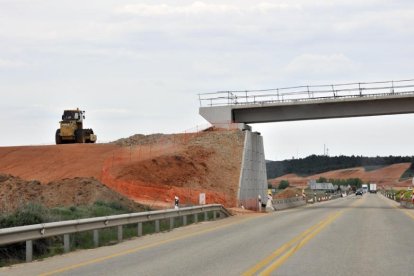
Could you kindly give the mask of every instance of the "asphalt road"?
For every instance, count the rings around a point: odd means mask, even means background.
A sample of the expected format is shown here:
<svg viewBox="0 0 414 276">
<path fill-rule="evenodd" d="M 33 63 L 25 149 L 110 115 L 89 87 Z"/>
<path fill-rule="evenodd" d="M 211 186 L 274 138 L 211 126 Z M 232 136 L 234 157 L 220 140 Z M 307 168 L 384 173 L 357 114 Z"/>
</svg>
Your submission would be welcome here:
<svg viewBox="0 0 414 276">
<path fill-rule="evenodd" d="M 375 194 L 367 194 L 362 197 L 350 197 L 299 208 L 267 214 L 240 215 L 214 222 L 202 223 L 174 230 L 170 232 L 146 236 L 112 246 L 74 252 L 41 261 L 0 269 L 0 275 L 183 275 L 370 275 L 414 275 L 414 262 L 412 258 L 414 251 L 414 211 L 396 208 L 396 203 Z"/>
</svg>

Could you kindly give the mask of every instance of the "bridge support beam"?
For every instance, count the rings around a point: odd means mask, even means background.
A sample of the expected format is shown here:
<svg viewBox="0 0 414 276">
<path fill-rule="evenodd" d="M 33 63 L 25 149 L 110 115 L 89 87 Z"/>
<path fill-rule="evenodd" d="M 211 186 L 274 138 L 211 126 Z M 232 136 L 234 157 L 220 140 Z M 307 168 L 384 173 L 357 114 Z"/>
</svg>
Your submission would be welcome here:
<svg viewBox="0 0 414 276">
<path fill-rule="evenodd" d="M 240 206 L 248 209 L 257 210 L 258 208 L 258 194 L 265 200 L 267 192 L 267 182 L 265 158 L 264 151 L 263 138 L 259 133 L 246 130 L 245 133 L 245 138 L 243 156 L 240 175 L 238 201 Z"/>
</svg>

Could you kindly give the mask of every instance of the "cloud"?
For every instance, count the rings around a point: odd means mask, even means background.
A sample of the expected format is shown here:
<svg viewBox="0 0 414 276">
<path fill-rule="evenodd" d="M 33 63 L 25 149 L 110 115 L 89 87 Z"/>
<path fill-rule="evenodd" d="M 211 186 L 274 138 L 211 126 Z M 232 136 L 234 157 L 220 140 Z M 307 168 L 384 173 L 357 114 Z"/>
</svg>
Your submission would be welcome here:
<svg viewBox="0 0 414 276">
<path fill-rule="evenodd" d="M 0 69 L 17 69 L 29 67 L 29 64 L 25 62 L 19 60 L 3 59 L 0 58 Z"/>
<path fill-rule="evenodd" d="M 412 28 L 409 27 L 414 25 L 414 10 L 395 9 L 397 10 L 383 11 L 371 11 L 358 13 L 351 16 L 346 20 L 341 20 L 334 23 L 334 29 L 341 32 L 346 32 L 353 33 L 358 32 L 362 30 L 369 30 L 370 33 L 376 30 L 383 32 L 386 30 L 392 33 L 405 33 L 409 32 L 412 33 Z M 382 33 L 377 33 L 380 35 Z"/>
<path fill-rule="evenodd" d="M 118 9 L 118 12 L 123 13 L 139 15 L 146 16 L 160 15 L 183 14 L 188 14 L 215 13 L 223 13 L 236 12 L 241 11 L 237 7 L 229 5 L 217 4 L 207 4 L 203 2 L 195 2 L 191 4 L 179 6 L 175 5 L 160 4 L 156 5 L 138 4 L 134 4 L 126 5 Z"/>
<path fill-rule="evenodd" d="M 302 7 L 300 4 L 291 4 L 287 2 L 276 3 L 266 2 L 261 2 L 247 5 L 239 3 L 235 4 L 214 4 L 198 1 L 190 4 L 178 6 L 180 5 L 156 4 L 157 5 L 140 4 L 131 4 L 120 7 L 115 10 L 119 13 L 121 13 L 145 16 L 179 15 L 189 15 L 212 14 L 242 14 L 262 12 L 269 12 L 277 10 L 298 9 Z"/>
<path fill-rule="evenodd" d="M 321 75 L 330 76 L 355 70 L 358 66 L 355 62 L 350 59 L 343 54 L 322 55 L 312 54 L 303 54 L 296 57 L 285 67 L 285 71 L 289 74 L 298 75 Z"/>
<path fill-rule="evenodd" d="M 297 4 L 285 3 L 277 3 L 279 4 L 266 2 L 261 2 L 260 4 L 259 2 L 255 8 L 255 9 L 261 12 L 269 12 L 281 10 L 281 11 L 288 10 L 296 9 L 299 10 L 303 8 L 302 4 L 296 3 Z"/>
</svg>

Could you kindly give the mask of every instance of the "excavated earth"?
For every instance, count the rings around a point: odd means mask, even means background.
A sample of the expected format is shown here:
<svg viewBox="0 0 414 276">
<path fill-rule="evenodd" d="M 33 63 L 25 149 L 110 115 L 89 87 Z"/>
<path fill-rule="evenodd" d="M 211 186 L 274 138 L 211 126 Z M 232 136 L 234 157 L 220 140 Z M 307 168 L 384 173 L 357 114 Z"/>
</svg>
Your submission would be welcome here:
<svg viewBox="0 0 414 276">
<path fill-rule="evenodd" d="M 145 207 L 112 190 L 93 178 L 80 178 L 66 179 L 43 184 L 36 180 L 28 181 L 10 175 L 0 174 L 0 211 L 7 213 L 12 212 L 29 202 L 34 203 L 40 203 L 45 206 L 50 208 L 64 206 L 75 206 L 88 205 L 97 201 L 108 202 L 117 202 L 131 210 L 138 211 L 144 211 Z"/>
<path fill-rule="evenodd" d="M 64 205 L 76 203 L 80 194 L 92 194 L 100 182 L 111 190 L 137 202 L 156 208 L 172 207 L 174 196 L 179 196 L 181 205 L 198 203 L 200 193 L 206 193 L 206 203 L 220 203 L 230 207 L 237 206 L 237 196 L 244 138 L 243 132 L 236 130 L 212 130 L 187 134 L 172 134 L 136 135 L 107 144 L 76 144 L 40 146 L 0 147 L 0 173 L 12 175 L 20 180 L 0 182 L 0 201 L 3 202 L 6 198 L 9 205 L 13 205 L 9 190 L 13 192 L 16 204 L 36 198 L 44 202 L 49 206 L 55 206 L 51 198 L 58 204 Z M 81 200 L 93 202 L 95 196 L 85 197 Z M 76 190 L 73 186 L 73 181 L 77 183 Z M 88 180 L 94 184 L 87 184 Z"/>
</svg>

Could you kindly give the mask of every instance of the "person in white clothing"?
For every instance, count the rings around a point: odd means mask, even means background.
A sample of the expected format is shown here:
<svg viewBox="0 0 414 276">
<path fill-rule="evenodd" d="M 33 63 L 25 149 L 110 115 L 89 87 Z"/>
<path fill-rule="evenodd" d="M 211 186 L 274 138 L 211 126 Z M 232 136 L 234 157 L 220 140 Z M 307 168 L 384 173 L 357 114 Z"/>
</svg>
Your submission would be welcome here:
<svg viewBox="0 0 414 276">
<path fill-rule="evenodd" d="M 273 198 L 271 193 L 269 193 L 267 199 L 268 199 L 266 205 L 266 210 L 269 211 L 274 211 L 273 202 Z"/>
<path fill-rule="evenodd" d="M 174 205 L 174 209 L 178 209 L 179 207 L 179 197 L 177 196 L 175 196 Z"/>
</svg>

